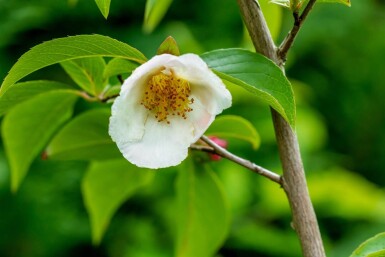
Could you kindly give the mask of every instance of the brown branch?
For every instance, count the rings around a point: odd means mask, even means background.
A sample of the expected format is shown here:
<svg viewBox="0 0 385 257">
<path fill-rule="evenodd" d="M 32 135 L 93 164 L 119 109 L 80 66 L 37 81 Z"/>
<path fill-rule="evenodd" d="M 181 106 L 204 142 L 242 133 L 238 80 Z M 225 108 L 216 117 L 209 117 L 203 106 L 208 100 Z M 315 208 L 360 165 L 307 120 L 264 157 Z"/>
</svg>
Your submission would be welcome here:
<svg viewBox="0 0 385 257">
<path fill-rule="evenodd" d="M 208 146 L 197 145 L 195 144 L 189 147 L 192 149 L 207 152 L 212 154 L 216 154 L 231 161 L 240 165 L 273 181 L 281 185 L 281 176 L 275 173 L 247 160 L 235 155 L 232 153 L 221 147 L 215 143 L 207 137 L 203 135 L 201 138 L 202 141 L 205 142 Z"/>
<path fill-rule="evenodd" d="M 293 12 L 294 22 L 293 28 L 291 30 L 283 41 L 278 50 L 278 56 L 281 61 L 280 64 L 281 64 L 285 63 L 287 54 L 289 50 L 292 46 L 297 35 L 303 23 L 312 9 L 314 5 L 316 2 L 316 0 L 310 0 L 306 6 L 300 17 L 297 11 Z"/>
<path fill-rule="evenodd" d="M 191 146 L 190 144 L 190 149 L 200 151 L 207 152 L 207 153 L 220 155 L 220 154 L 215 152 L 214 148 L 213 148 L 209 146 L 196 144 L 192 144 Z"/>
<path fill-rule="evenodd" d="M 297 138 L 295 133 L 290 126 L 279 113 L 271 109 L 274 127 L 283 170 L 282 185 L 289 201 L 293 218 L 293 222 L 294 228 L 298 235 L 301 245 L 304 257 L 325 257 L 324 249 L 315 213 L 310 198 L 308 190 Z M 237 0 L 245 23 L 257 52 L 261 53 L 275 62 L 281 67 L 283 67 L 284 59 L 278 55 L 261 10 L 255 0 Z M 315 1 L 310 0 L 309 4 L 305 9 L 304 13 L 300 16 L 305 19 Z M 289 50 L 291 44 L 287 44 Z"/>
<path fill-rule="evenodd" d="M 257 51 L 263 55 L 268 57 L 275 62 L 277 62 L 278 58 L 276 54 L 276 47 L 273 40 L 270 36 L 263 36 L 266 35 L 270 35 L 270 32 L 268 28 L 259 5 L 258 1 L 252 1 L 238 0 L 238 4 L 240 7 L 244 21 L 244 22 L 252 40 L 254 46 Z M 258 40 L 253 40 L 254 38 L 258 38 Z M 263 24 L 260 27 L 259 24 Z M 258 24 L 258 26 L 255 25 Z"/>
</svg>

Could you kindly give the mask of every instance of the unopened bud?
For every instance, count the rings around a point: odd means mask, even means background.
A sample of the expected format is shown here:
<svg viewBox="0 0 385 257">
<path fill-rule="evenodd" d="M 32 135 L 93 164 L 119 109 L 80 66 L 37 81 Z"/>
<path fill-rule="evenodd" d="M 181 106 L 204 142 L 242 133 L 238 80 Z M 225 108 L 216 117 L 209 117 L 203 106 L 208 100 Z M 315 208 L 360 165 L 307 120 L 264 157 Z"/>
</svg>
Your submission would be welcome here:
<svg viewBox="0 0 385 257">
<path fill-rule="evenodd" d="M 227 148 L 228 144 L 226 140 L 219 138 L 215 136 L 209 136 L 209 139 L 215 143 L 219 146 L 223 148 Z M 216 154 L 210 154 L 210 159 L 214 161 L 219 161 L 222 157 Z"/>
</svg>

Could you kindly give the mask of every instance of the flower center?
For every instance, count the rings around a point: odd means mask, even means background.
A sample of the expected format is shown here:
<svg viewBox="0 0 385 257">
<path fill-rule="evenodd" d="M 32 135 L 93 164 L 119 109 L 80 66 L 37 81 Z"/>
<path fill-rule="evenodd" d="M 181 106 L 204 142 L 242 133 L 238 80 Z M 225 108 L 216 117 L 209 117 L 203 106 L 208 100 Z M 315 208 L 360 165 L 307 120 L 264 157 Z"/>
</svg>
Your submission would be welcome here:
<svg viewBox="0 0 385 257">
<path fill-rule="evenodd" d="M 147 83 L 141 103 L 145 108 L 149 110 L 154 114 L 156 119 L 160 122 L 164 121 L 170 124 L 168 117 L 170 115 L 176 115 L 186 119 L 186 113 L 191 112 L 193 109 L 188 106 L 194 102 L 194 98 L 189 98 L 191 92 L 190 83 L 184 79 L 174 76 L 171 70 L 164 70 L 151 77 Z"/>
</svg>

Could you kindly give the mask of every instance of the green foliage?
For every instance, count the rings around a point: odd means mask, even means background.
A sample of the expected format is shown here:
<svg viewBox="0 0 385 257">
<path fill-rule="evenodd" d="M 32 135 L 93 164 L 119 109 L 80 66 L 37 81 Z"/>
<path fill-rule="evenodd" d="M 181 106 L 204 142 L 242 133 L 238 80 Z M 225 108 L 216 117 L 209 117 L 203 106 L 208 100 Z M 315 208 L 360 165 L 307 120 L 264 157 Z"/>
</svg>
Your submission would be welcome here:
<svg viewBox="0 0 385 257">
<path fill-rule="evenodd" d="M 77 162 L 53 162 L 39 159 L 34 162 L 29 171 L 28 178 L 24 180 L 23 184 L 15 194 L 10 194 L 8 185 L 0 188 L 0 194 L 2 201 L 1 220 L 0 224 L 2 231 L 7 231 L 7 233 L 0 233 L 1 256 L 40 256 L 44 257 L 53 256 L 75 256 L 70 253 L 70 248 L 80 242 L 89 242 L 90 230 L 86 213 L 81 198 L 81 194 L 79 189 L 80 180 L 84 173 L 86 167 L 85 163 Z M 23 238 L 29 242 L 34 243 L 27 247 L 18 247 L 19 243 Z M 2 154 L 0 149 L 0 174 L 4 175 L 5 170 L 1 169 L 4 163 L 2 158 Z"/>
<path fill-rule="evenodd" d="M 313 204 L 317 207 L 319 215 L 325 217 L 343 217 L 344 220 L 365 220 L 382 222 L 385 209 L 385 194 L 383 190 L 377 186 L 354 173 L 338 167 L 325 170 L 313 172 L 307 177 Z M 281 215 L 289 215 L 290 211 L 288 204 L 285 201 L 285 196 L 282 191 L 277 191 L 276 185 L 269 183 L 263 183 L 260 187 L 260 193 L 266 196 L 261 200 L 261 204 L 270 217 L 277 217 Z M 337 181 L 340 183 L 333 183 Z M 367 195 L 371 196 L 369 199 Z"/>
<path fill-rule="evenodd" d="M 106 78 L 119 75 L 130 73 L 137 67 L 138 67 L 138 63 L 130 61 L 125 59 L 117 58 L 112 58 L 107 64 L 105 68 L 103 76 Z"/>
<path fill-rule="evenodd" d="M 298 107 L 297 110 L 297 115 L 296 130 L 301 148 L 306 153 L 312 153 L 323 148 L 327 139 L 327 129 L 320 114 L 309 108 Z"/>
<path fill-rule="evenodd" d="M 287 63 L 289 77 L 295 77 L 308 83 L 310 94 L 296 91 L 297 104 L 301 96 L 308 102 L 297 109 L 296 128 L 309 181 L 309 186 L 329 256 L 334 257 L 348 256 L 363 238 L 376 234 L 384 227 L 384 174 L 384 140 L 383 97 L 384 93 L 382 68 L 385 56 L 383 42 L 384 5 L 379 1 L 356 1 L 351 9 L 330 5 L 316 5 L 295 43 Z M 99 255 L 106 256 L 172 256 L 169 235 L 178 215 L 172 207 L 173 187 L 173 171 L 163 170 L 157 174 L 155 189 L 151 184 L 149 199 L 133 199 L 134 209 L 130 202 L 114 217 L 113 228 L 99 248 L 92 249 L 88 244 L 89 228 L 77 188 L 84 171 L 85 163 L 49 160 L 35 160 L 25 181 L 15 197 L 9 194 L 7 161 L 0 143 L 0 197 L 5 208 L 0 212 L 0 230 L 8 232 L 0 236 L 0 256 L 76 256 L 81 249 L 83 256 Z M 165 36 L 172 35 L 177 39 L 182 51 L 200 53 L 206 50 L 239 46 L 242 27 L 235 1 L 226 2 L 226 8 L 219 8 L 225 2 L 218 0 L 174 1 L 173 8 L 156 31 L 150 35 L 141 34 L 137 19 L 143 15 L 143 7 L 134 0 L 115 1 L 110 13 L 112 24 L 104 22 L 94 4 L 84 1 L 18 0 L 3 2 L 0 6 L 2 39 L 0 43 L 0 72 L 6 73 L 22 52 L 41 41 L 56 37 L 93 32 L 112 35 L 150 55 Z M 283 192 L 280 188 L 223 159 L 213 164 L 222 180 L 233 211 L 234 225 L 220 255 L 227 256 L 301 256 L 297 240 L 290 226 L 290 211 Z M 249 93 L 240 88 L 232 91 L 234 106 L 225 112 L 244 116 L 257 128 L 261 138 L 262 149 L 256 154 L 247 147 L 236 147 L 236 153 L 272 170 L 280 171 L 269 109 L 255 101 Z M 11 86 L 0 99 L 0 114 L 6 114 L 16 105 L 56 88 L 52 81 L 42 84 L 31 82 Z M 104 72 L 105 79 L 121 74 L 128 75 L 138 64 L 127 59 L 115 58 L 108 63 Z M 259 1 L 275 40 L 279 33 L 271 25 L 278 25 L 283 9 L 266 1 Z M 63 80 L 63 72 L 51 67 L 43 70 L 45 78 Z M 77 113 L 101 104 L 82 101 L 77 104 Z M 118 94 L 121 86 L 111 86 L 103 94 L 104 98 Z M 362 176 L 340 168 L 329 168 L 337 165 L 348 166 Z M 283 27 L 280 37 L 284 37 L 291 21 Z M 77 5 L 66 6 L 70 2 Z"/>
<path fill-rule="evenodd" d="M 90 58 L 84 58 L 67 61 L 60 63 L 69 76 L 76 82 L 78 86 L 84 90 L 92 95 L 96 96 L 100 94 L 103 90 L 105 86 L 107 81 L 103 75 L 106 65 L 104 59 L 101 57 L 94 57 Z"/>
<path fill-rule="evenodd" d="M 247 120 L 239 116 L 233 115 L 223 115 L 216 118 L 212 125 L 208 129 L 205 134 L 210 135 L 216 136 L 222 138 L 233 138 L 242 140 L 246 141 L 250 143 L 254 149 L 258 148 L 260 144 L 260 139 L 257 131 L 251 123 Z"/>
<path fill-rule="evenodd" d="M 71 117 L 73 105 L 77 97 L 73 91 L 65 90 L 56 90 L 39 95 L 14 107 L 6 116 L 3 121 L 2 132 L 6 153 L 9 160 L 11 171 L 11 187 L 13 191 L 16 191 L 26 174 L 32 162 L 38 155 L 58 128 L 67 120 Z"/>
<path fill-rule="evenodd" d="M 233 233 L 235 238 L 235 243 L 245 249 L 254 249 L 258 251 L 262 251 L 269 254 L 274 256 L 295 257 L 301 256 L 301 252 L 298 240 L 294 234 L 289 230 L 285 231 L 270 226 L 251 217 L 246 218 L 241 220 L 237 223 L 237 227 L 235 228 Z"/>
<path fill-rule="evenodd" d="M 84 198 L 85 205 L 90 216 L 92 231 L 92 236 L 94 244 L 98 244 L 107 228 L 110 220 L 121 204 L 129 198 L 139 189 L 150 182 L 155 172 L 149 170 L 141 169 L 131 164 L 124 159 L 117 159 L 103 162 L 93 162 L 87 172 L 82 183 L 82 191 Z"/>
<path fill-rule="evenodd" d="M 383 250 L 381 250 L 374 253 L 369 254 L 368 257 L 385 257 L 385 249 Z"/>
<path fill-rule="evenodd" d="M 351 5 L 351 1 L 349 0 L 319 0 L 316 2 L 325 3 L 337 3 L 345 5 L 350 7 Z"/>
<path fill-rule="evenodd" d="M 143 26 L 143 30 L 148 33 L 152 32 L 157 26 L 166 13 L 172 2 L 172 0 L 147 0 L 146 3 L 144 21 Z"/>
<path fill-rule="evenodd" d="M 272 0 L 271 2 L 278 5 L 291 9 L 293 11 L 298 11 L 310 1 L 308 0 Z M 350 7 L 351 5 L 351 4 L 350 0 L 318 0 L 317 3 L 319 2 L 322 3 L 338 3 L 343 4 Z"/>
<path fill-rule="evenodd" d="M 49 18 L 51 9 L 41 4 L 34 4 L 29 2 L 29 4 L 24 4 L 19 1 L 14 1 L 12 2 L 2 2 L 0 6 L 0 12 L 4 14 L 1 17 L 0 28 L 1 34 L 0 49 L 7 46 L 9 44 L 14 40 L 14 35 L 19 32 L 25 30 L 36 28 L 43 25 Z"/>
<path fill-rule="evenodd" d="M 166 38 L 159 47 L 157 51 L 157 55 L 163 54 L 168 53 L 166 54 L 171 54 L 177 56 L 181 55 L 177 44 L 174 38 L 170 36 Z"/>
<path fill-rule="evenodd" d="M 278 5 L 288 8 L 291 8 L 292 4 L 292 1 L 288 0 L 272 0 L 271 2 Z"/>
<path fill-rule="evenodd" d="M 110 113 L 110 109 L 104 108 L 99 108 L 84 112 L 73 119 L 68 123 L 57 133 L 48 146 L 46 150 L 47 155 L 50 159 L 67 160 L 102 160 L 121 157 L 121 154 L 112 140 L 108 133 L 108 128 Z"/>
<path fill-rule="evenodd" d="M 3 95 L 6 90 L 21 79 L 33 72 L 53 64 L 75 59 L 91 57 L 117 57 L 141 63 L 145 62 L 146 60 L 145 56 L 136 49 L 126 44 L 106 36 L 96 35 L 79 35 L 51 40 L 36 46 L 21 56 L 20 58 L 10 70 L 0 89 L 0 96 Z"/>
<path fill-rule="evenodd" d="M 111 0 L 95 0 L 96 3 L 100 11 L 104 17 L 106 19 L 107 19 L 109 12 Z"/>
<path fill-rule="evenodd" d="M 353 253 L 350 257 L 384 257 L 385 255 L 385 233 L 381 233 L 369 239 L 360 245 Z"/>
<path fill-rule="evenodd" d="M 110 98 L 112 99 L 118 95 L 119 95 L 121 89 L 121 85 L 117 85 L 115 86 L 107 87 L 104 93 L 103 94 L 104 99 L 108 99 Z"/>
<path fill-rule="evenodd" d="M 205 53 L 201 56 L 206 62 L 225 83 L 229 82 L 242 87 L 252 93 L 259 99 L 267 103 L 278 112 L 294 127 L 295 123 L 295 104 L 294 95 L 290 83 L 280 69 L 270 60 L 259 54 L 240 49 L 222 49 Z"/>
<path fill-rule="evenodd" d="M 68 85 L 58 82 L 54 81 L 48 81 L 40 80 L 38 81 L 31 81 L 18 83 L 5 92 L 1 97 L 0 104 L 0 116 L 3 115 L 10 109 L 16 105 L 25 101 L 31 98 L 40 94 L 48 92 L 53 90 L 64 89 L 71 89 Z"/>
<path fill-rule="evenodd" d="M 205 257 L 210 257 L 214 255 L 225 239 L 228 232 L 229 222 L 229 211 L 222 186 L 215 173 L 209 169 L 209 167 L 199 162 L 193 162 L 188 158 L 180 167 L 176 184 L 178 221 L 177 219 L 176 257 L 194 257 L 198 256 Z"/>
</svg>

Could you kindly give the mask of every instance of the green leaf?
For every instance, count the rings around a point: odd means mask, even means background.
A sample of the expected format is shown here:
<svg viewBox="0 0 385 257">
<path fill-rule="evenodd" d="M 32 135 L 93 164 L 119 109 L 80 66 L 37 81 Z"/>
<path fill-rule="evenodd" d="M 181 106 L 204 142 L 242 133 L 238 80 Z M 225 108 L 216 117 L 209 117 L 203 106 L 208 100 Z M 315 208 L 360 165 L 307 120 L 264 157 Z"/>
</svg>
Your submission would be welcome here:
<svg viewBox="0 0 385 257">
<path fill-rule="evenodd" d="M 128 60 L 117 58 L 113 58 L 115 59 L 110 60 L 106 66 L 104 72 L 104 77 L 107 78 L 127 73 L 131 73 L 132 71 L 138 67 L 138 64 L 134 62 Z"/>
<path fill-rule="evenodd" d="M 34 47 L 20 57 L 20 58 L 11 69 L 4 80 L 0 90 L 0 97 L 10 87 L 24 77 L 36 71 L 45 67 L 65 61 L 82 58 L 103 56 L 106 57 L 118 57 L 124 59 L 131 60 L 139 63 L 143 63 L 146 61 L 146 57 L 136 49 L 124 43 L 106 36 L 98 35 L 79 35 L 69 37 L 56 39 L 48 41 Z"/>
<path fill-rule="evenodd" d="M 254 149 L 258 148 L 260 144 L 260 138 L 258 133 L 252 124 L 247 120 L 239 116 L 231 115 L 224 115 L 216 118 L 212 125 L 210 125 L 209 129 L 204 134 L 216 136 L 222 138 L 233 138 L 243 140 L 251 143 Z"/>
<path fill-rule="evenodd" d="M 317 3 L 336 3 L 343 4 L 349 7 L 351 6 L 351 1 L 349 0 L 318 0 Z M 303 0 L 305 1 L 301 1 L 303 6 L 304 6 L 310 1 L 308 0 Z"/>
<path fill-rule="evenodd" d="M 103 90 L 106 84 L 107 80 L 104 79 L 103 74 L 106 65 L 104 59 L 101 57 L 93 57 L 89 58 L 84 58 L 67 61 L 61 63 L 61 65 L 68 75 L 83 89 L 87 92 L 94 96 L 99 95 Z"/>
<path fill-rule="evenodd" d="M 285 7 L 290 9 L 292 1 L 288 0 L 271 0 L 271 4 L 272 3 Z"/>
<path fill-rule="evenodd" d="M 37 80 L 39 81 L 31 81 L 19 83 L 16 84 L 4 93 L 0 98 L 0 116 L 6 113 L 10 109 L 18 104 L 23 102 L 40 94 L 49 92 L 49 91 L 61 89 L 70 89 L 71 87 L 65 84 L 53 81 Z"/>
<path fill-rule="evenodd" d="M 176 250 L 176 257 L 212 257 L 225 240 L 229 227 L 229 211 L 222 186 L 216 174 L 207 167 L 201 163 L 194 163 L 188 158 L 180 167 L 176 186 L 177 194 L 177 210 L 178 216 L 177 227 Z"/>
<path fill-rule="evenodd" d="M 384 257 L 385 255 L 385 233 L 380 233 L 364 242 L 356 249 L 350 257 Z"/>
<path fill-rule="evenodd" d="M 354 172 L 348 171 L 338 167 L 334 167 L 328 170 L 322 169 L 313 171 L 315 172 L 308 176 L 308 184 L 311 189 L 312 201 L 317 208 L 320 214 L 352 221 L 360 220 L 381 223 L 385 212 L 385 192 L 376 185 L 370 182 L 361 176 Z M 264 197 L 260 199 L 260 205 L 272 218 L 290 214 L 290 208 L 284 200 L 286 199 L 284 193 L 277 191 L 275 185 L 271 183 L 262 183 L 258 189 Z M 349 195 L 349 198 L 344 196 Z M 338 181 L 339 183 L 332 182 Z"/>
<path fill-rule="evenodd" d="M 121 89 L 121 85 L 116 85 L 118 86 L 113 86 L 108 88 L 103 94 L 102 98 L 105 99 L 109 100 L 109 99 L 117 97 L 119 94 Z"/>
<path fill-rule="evenodd" d="M 105 19 L 107 19 L 109 13 L 110 5 L 111 0 L 95 0 L 96 3 L 98 7 Z"/>
<path fill-rule="evenodd" d="M 157 55 L 165 54 L 171 54 L 177 56 L 181 55 L 177 44 L 174 38 L 170 36 L 166 38 L 159 47 L 157 51 Z"/>
<path fill-rule="evenodd" d="M 121 157 L 122 155 L 119 151 L 116 145 L 112 140 L 108 133 L 108 128 L 110 113 L 110 109 L 101 108 L 103 109 L 94 109 L 81 114 L 68 123 L 57 133 L 48 146 L 46 151 L 48 158 L 60 160 L 102 160 Z"/>
<path fill-rule="evenodd" d="M 149 183 L 155 173 L 153 171 L 139 168 L 131 164 L 126 159 L 119 159 L 102 162 L 96 162 L 92 163 L 83 180 L 82 185 L 82 191 L 86 208 L 89 214 L 92 228 L 92 236 L 94 244 L 98 244 L 101 240 L 108 226 L 110 220 L 121 204 L 133 195 L 141 187 Z"/>
<path fill-rule="evenodd" d="M 73 91 L 54 91 L 39 95 L 14 107 L 5 117 L 3 121 L 2 132 L 2 136 L 4 141 L 4 145 L 11 169 L 11 187 L 13 191 L 16 191 L 26 174 L 32 162 L 39 154 L 52 136 L 63 123 L 71 117 L 73 106 L 77 98 Z"/>
<path fill-rule="evenodd" d="M 232 83 L 242 87 L 252 93 L 258 98 L 268 104 L 283 116 L 293 128 L 295 124 L 295 103 L 293 91 L 290 83 L 278 66 L 277 66 L 270 60 L 259 54 L 240 49 L 222 49 L 205 53 L 201 56 L 212 70 L 226 83 Z"/>
<path fill-rule="evenodd" d="M 338 3 L 343 4 L 350 7 L 351 5 L 351 1 L 349 0 L 319 0 L 316 2 L 333 3 Z"/>
<path fill-rule="evenodd" d="M 145 14 L 143 28 L 144 32 L 150 33 L 155 29 L 166 13 L 168 9 L 172 2 L 172 0 L 148 0 L 146 1 Z"/>
<path fill-rule="evenodd" d="M 384 250 L 380 250 L 374 253 L 369 254 L 367 257 L 385 257 L 385 248 Z"/>
</svg>

